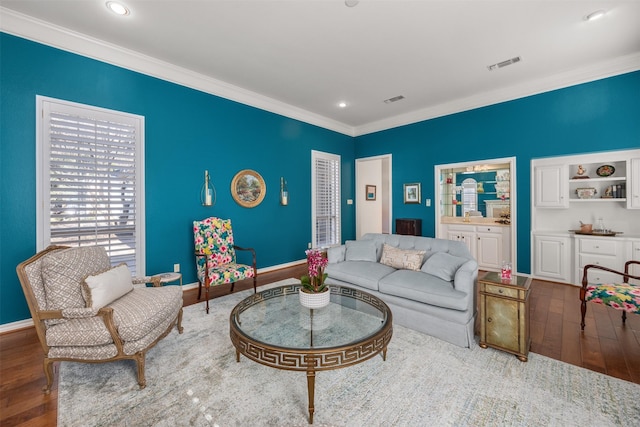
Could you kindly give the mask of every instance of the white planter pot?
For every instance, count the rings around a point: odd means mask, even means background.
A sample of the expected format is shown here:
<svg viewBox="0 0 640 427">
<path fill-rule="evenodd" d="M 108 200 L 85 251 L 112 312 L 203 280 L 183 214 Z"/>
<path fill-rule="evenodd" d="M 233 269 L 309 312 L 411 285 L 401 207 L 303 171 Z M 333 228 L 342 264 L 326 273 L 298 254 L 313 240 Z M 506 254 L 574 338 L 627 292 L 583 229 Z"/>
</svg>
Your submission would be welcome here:
<svg viewBox="0 0 640 427">
<path fill-rule="evenodd" d="M 323 293 L 308 293 L 300 289 L 299 293 L 300 303 L 305 307 L 313 309 L 316 309 L 324 307 L 329 304 L 330 300 L 330 291 L 328 286 Z"/>
</svg>

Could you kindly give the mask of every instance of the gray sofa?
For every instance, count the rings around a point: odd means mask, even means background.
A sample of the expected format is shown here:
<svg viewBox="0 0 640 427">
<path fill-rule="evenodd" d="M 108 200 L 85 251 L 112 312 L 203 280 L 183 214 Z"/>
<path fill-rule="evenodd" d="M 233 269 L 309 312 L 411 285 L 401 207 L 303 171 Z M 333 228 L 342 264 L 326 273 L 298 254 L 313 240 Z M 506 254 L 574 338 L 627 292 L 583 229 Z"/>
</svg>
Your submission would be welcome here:
<svg viewBox="0 0 640 427">
<path fill-rule="evenodd" d="M 474 326 L 476 314 L 476 296 L 478 265 L 463 242 L 425 237 L 368 233 L 356 241 L 347 241 L 345 245 L 329 248 L 327 252 L 328 264 L 325 271 L 328 275 L 326 283 L 358 288 L 381 298 L 391 308 L 395 323 L 433 336 L 462 347 L 471 347 L 474 343 Z"/>
</svg>

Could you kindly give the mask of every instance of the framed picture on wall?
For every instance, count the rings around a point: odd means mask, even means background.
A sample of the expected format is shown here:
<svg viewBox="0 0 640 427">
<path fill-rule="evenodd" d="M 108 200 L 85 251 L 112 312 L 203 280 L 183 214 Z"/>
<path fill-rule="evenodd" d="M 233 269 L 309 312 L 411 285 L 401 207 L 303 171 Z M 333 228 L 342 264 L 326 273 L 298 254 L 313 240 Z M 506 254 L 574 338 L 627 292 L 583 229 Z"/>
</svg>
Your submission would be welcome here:
<svg viewBox="0 0 640 427">
<path fill-rule="evenodd" d="M 231 183 L 231 193 L 234 200 L 243 207 L 252 208 L 260 204 L 264 199 L 266 192 L 266 187 L 263 177 L 257 172 L 252 170 L 246 169 L 237 173 L 234 177 Z"/>
<path fill-rule="evenodd" d="M 404 204 L 420 204 L 421 196 L 421 183 L 410 183 L 408 184 L 404 184 Z"/>
<path fill-rule="evenodd" d="M 365 193 L 367 202 L 368 201 L 375 201 L 376 199 L 376 186 L 374 185 L 366 185 Z"/>
</svg>

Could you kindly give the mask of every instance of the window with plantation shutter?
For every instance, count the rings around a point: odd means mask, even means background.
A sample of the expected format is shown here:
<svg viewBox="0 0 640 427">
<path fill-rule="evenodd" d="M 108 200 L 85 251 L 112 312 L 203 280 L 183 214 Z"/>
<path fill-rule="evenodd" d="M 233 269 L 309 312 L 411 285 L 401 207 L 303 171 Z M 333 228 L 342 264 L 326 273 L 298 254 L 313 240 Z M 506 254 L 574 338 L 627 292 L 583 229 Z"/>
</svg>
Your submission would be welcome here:
<svg viewBox="0 0 640 427">
<path fill-rule="evenodd" d="M 313 228 L 312 233 L 313 247 L 327 247 L 341 244 L 340 183 L 340 156 L 312 150 L 312 220 Z"/>
<path fill-rule="evenodd" d="M 38 97 L 38 198 L 39 202 L 38 235 L 39 249 L 55 244 L 75 247 L 97 245 L 105 247 L 113 265 L 125 262 L 134 275 L 145 275 L 144 256 L 143 141 L 144 117 L 42 97 Z"/>
</svg>

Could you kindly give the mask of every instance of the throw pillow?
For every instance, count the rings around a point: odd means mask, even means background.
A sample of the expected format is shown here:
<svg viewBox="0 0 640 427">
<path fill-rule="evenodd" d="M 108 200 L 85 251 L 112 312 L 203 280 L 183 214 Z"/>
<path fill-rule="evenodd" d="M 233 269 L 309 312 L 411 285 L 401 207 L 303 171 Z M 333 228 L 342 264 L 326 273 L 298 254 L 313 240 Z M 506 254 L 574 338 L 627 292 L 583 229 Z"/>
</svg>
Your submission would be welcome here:
<svg viewBox="0 0 640 427">
<path fill-rule="evenodd" d="M 341 245 L 339 246 L 335 246 L 327 248 L 327 258 L 329 263 L 337 263 L 341 262 L 345 260 L 345 253 L 346 249 L 345 246 Z"/>
<path fill-rule="evenodd" d="M 374 240 L 362 240 L 360 241 L 348 241 L 345 243 L 346 249 L 345 259 L 348 261 L 368 261 L 377 262 L 376 252 L 376 248 Z"/>
<path fill-rule="evenodd" d="M 455 256 L 442 252 L 438 252 L 431 256 L 424 264 L 420 270 L 424 272 L 440 278 L 446 281 L 453 281 L 457 270 L 469 260 L 467 259 Z"/>
<path fill-rule="evenodd" d="M 130 272 L 126 264 L 123 263 L 103 273 L 93 276 L 87 276 L 83 284 L 87 307 L 97 309 L 104 307 L 122 296 L 133 290 L 133 286 Z"/>
<path fill-rule="evenodd" d="M 89 275 L 105 271 L 111 267 L 108 256 L 104 248 L 97 246 L 72 248 L 51 253 L 44 258 L 42 264 L 42 273 L 48 310 L 62 310 L 72 308 L 82 308 L 86 306 L 81 290 L 83 279 Z"/>
<path fill-rule="evenodd" d="M 397 269 L 405 269 L 419 271 L 422 264 L 425 253 L 425 251 L 402 249 L 397 248 L 388 244 L 384 244 L 382 253 L 380 263 L 390 266 Z"/>
</svg>

